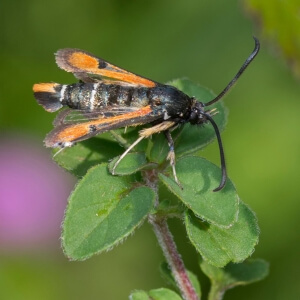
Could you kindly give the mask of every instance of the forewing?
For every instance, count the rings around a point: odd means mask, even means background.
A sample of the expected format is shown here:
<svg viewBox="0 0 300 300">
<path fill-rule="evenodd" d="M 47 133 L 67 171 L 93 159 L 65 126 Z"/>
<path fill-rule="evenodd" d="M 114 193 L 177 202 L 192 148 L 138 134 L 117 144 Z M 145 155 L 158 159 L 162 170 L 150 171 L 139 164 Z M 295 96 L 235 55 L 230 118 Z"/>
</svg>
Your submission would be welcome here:
<svg viewBox="0 0 300 300">
<path fill-rule="evenodd" d="M 61 113 L 55 123 L 56 127 L 46 136 L 45 143 L 46 147 L 66 147 L 71 146 L 75 143 L 89 138 L 96 135 L 110 130 L 128 126 L 135 126 L 149 123 L 162 118 L 162 112 L 153 110 L 150 106 L 145 106 L 145 107 L 132 111 L 122 113 L 120 112 L 115 112 L 107 110 L 103 112 L 99 112 L 98 119 L 94 111 L 92 120 L 87 116 L 87 121 L 76 121 L 68 123 L 68 119 L 71 115 L 69 112 Z"/>
<path fill-rule="evenodd" d="M 94 120 L 98 120 L 102 118 L 108 118 L 114 116 L 120 115 L 133 112 L 138 110 L 138 107 L 131 107 L 125 106 L 121 107 L 115 106 L 110 106 L 112 107 L 107 107 L 90 111 L 78 109 L 65 109 L 58 113 L 53 123 L 55 127 L 62 125 L 76 125 L 80 123 L 88 122 Z"/>
<path fill-rule="evenodd" d="M 133 84 L 139 86 L 151 87 L 155 87 L 157 83 L 149 79 L 140 76 L 120 68 L 107 62 L 102 59 L 95 56 L 85 51 L 77 49 L 65 48 L 57 51 L 56 55 L 56 62 L 60 68 L 68 72 L 72 72 L 76 77 L 84 82 L 93 82 L 101 80 L 103 78 L 108 78 L 125 82 Z"/>
</svg>

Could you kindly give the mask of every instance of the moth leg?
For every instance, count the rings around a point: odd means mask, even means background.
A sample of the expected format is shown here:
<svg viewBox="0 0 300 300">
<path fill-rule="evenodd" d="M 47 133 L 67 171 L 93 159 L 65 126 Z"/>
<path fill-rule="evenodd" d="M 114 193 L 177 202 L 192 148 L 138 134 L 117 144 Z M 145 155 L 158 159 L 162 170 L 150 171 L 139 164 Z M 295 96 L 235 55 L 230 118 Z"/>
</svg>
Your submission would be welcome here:
<svg viewBox="0 0 300 300">
<path fill-rule="evenodd" d="M 119 158 L 115 164 L 112 170 L 112 174 L 115 175 L 115 170 L 118 165 L 121 161 L 128 153 L 129 151 L 135 147 L 138 143 L 144 139 L 144 136 L 140 136 L 134 143 L 130 145 L 127 149 Z"/>
<path fill-rule="evenodd" d="M 172 138 L 171 134 L 169 130 L 165 130 L 167 131 L 164 131 L 165 136 L 168 142 L 169 148 L 169 152 L 167 156 L 167 158 L 170 162 L 170 164 L 172 168 L 173 174 L 175 181 L 180 188 L 183 189 L 183 188 L 179 181 L 177 177 L 175 165 L 175 157 L 174 142 Z"/>
<path fill-rule="evenodd" d="M 145 129 L 139 131 L 139 135 L 147 138 L 148 137 L 156 133 L 162 132 L 167 130 L 171 128 L 175 128 L 176 124 L 174 121 L 165 121 L 163 122 L 158 124 L 154 126 L 149 128 L 145 128 Z"/>
</svg>

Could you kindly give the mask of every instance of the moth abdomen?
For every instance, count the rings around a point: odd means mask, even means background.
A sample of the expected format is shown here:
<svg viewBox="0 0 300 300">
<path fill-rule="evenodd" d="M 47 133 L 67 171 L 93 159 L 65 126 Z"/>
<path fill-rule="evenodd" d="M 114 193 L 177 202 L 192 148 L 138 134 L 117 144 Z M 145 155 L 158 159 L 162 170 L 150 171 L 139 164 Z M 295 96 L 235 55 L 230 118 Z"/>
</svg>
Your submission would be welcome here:
<svg viewBox="0 0 300 300">
<path fill-rule="evenodd" d="M 65 86 L 63 93 L 60 100 L 61 105 L 67 106 L 73 109 L 80 109 L 90 111 L 98 110 L 102 108 L 116 106 L 122 107 L 126 106 L 143 107 L 149 103 L 149 99 L 147 97 L 147 92 L 148 88 L 143 87 L 135 88 L 129 85 L 109 84 L 101 82 L 95 83 L 78 83 Z"/>
</svg>

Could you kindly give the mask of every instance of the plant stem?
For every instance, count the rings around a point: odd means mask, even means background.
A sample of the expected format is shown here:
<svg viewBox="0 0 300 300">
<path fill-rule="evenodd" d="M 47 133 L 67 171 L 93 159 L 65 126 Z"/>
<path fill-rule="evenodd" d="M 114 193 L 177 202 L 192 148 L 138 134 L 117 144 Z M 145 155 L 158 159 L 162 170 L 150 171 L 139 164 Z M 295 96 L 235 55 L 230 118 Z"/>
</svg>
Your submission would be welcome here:
<svg viewBox="0 0 300 300">
<path fill-rule="evenodd" d="M 199 298 L 188 276 L 182 259 L 178 251 L 172 235 L 169 229 L 165 218 L 161 218 L 156 215 L 149 215 L 149 221 L 153 227 L 159 243 L 163 251 L 165 257 L 170 267 L 175 280 L 181 292 L 182 297 L 186 300 L 199 300 Z"/>
<path fill-rule="evenodd" d="M 215 283 L 212 283 L 210 291 L 208 296 L 208 300 L 222 300 L 224 296 L 225 290 L 223 287 Z"/>
<path fill-rule="evenodd" d="M 184 300 L 200 300 L 188 276 L 182 259 L 178 251 L 172 235 L 168 227 L 165 215 L 164 217 L 157 214 L 153 214 L 148 217 L 149 222 L 153 227 L 155 233 L 164 255 L 171 270 L 178 287 Z M 147 185 L 155 191 L 156 197 L 155 206 L 158 206 L 159 202 L 158 195 L 158 177 L 157 170 L 152 169 L 150 170 L 144 170 L 142 173 L 144 179 Z"/>
</svg>

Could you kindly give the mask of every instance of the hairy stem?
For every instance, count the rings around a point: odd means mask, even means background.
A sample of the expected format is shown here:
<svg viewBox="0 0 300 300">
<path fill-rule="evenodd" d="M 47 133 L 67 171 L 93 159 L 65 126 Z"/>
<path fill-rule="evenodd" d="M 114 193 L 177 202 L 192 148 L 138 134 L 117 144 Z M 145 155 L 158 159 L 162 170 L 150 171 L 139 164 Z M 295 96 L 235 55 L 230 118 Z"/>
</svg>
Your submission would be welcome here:
<svg viewBox="0 0 300 300">
<path fill-rule="evenodd" d="M 188 276 L 182 259 L 178 251 L 172 235 L 168 227 L 165 215 L 164 217 L 157 214 L 151 214 L 148 219 L 150 224 L 152 225 L 160 246 L 162 250 L 168 264 L 171 270 L 175 280 L 181 292 L 183 299 L 188 300 L 200 300 Z M 158 206 L 159 202 L 158 195 L 158 177 L 157 170 L 154 169 L 150 170 L 146 170 L 142 172 L 143 177 L 147 185 L 155 191 L 156 195 L 156 201 L 155 205 Z"/>
<path fill-rule="evenodd" d="M 153 227 L 159 243 L 163 251 L 165 257 L 170 267 L 175 280 L 181 292 L 182 297 L 186 300 L 199 300 L 195 290 L 191 283 L 186 270 L 182 259 L 178 251 L 172 235 L 169 229 L 165 218 L 160 218 L 155 215 L 149 216 L 149 221 Z"/>
</svg>

